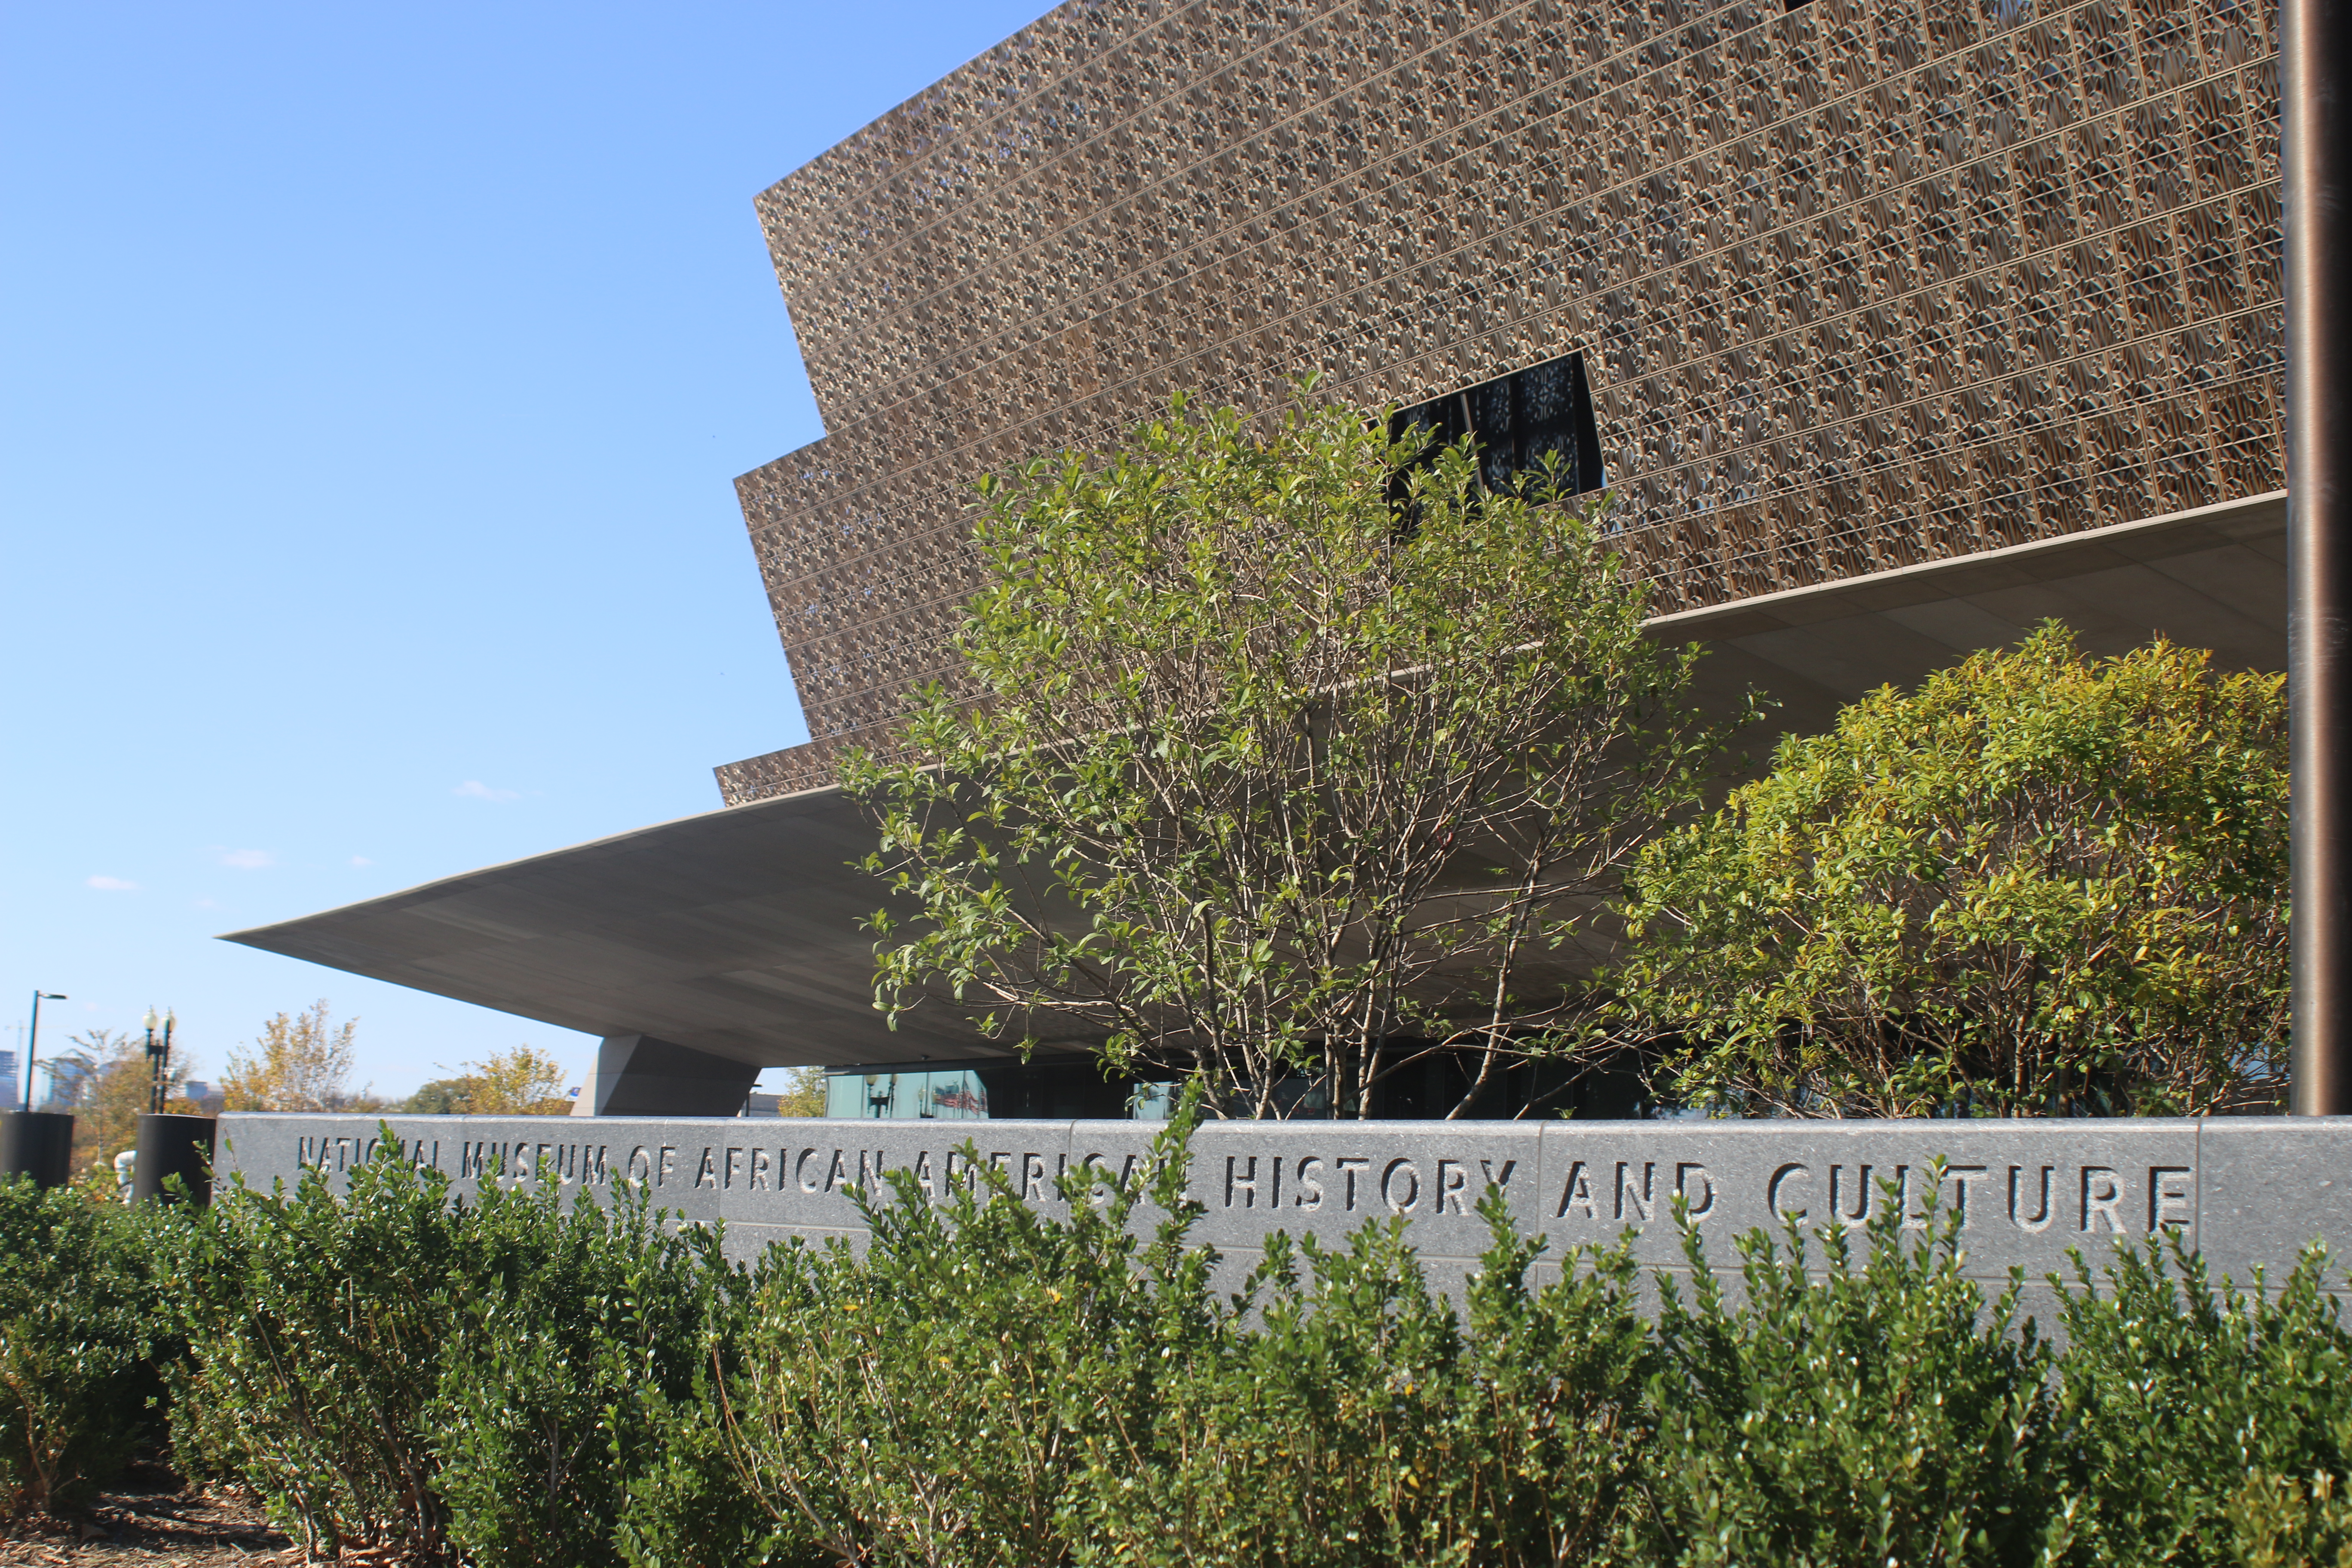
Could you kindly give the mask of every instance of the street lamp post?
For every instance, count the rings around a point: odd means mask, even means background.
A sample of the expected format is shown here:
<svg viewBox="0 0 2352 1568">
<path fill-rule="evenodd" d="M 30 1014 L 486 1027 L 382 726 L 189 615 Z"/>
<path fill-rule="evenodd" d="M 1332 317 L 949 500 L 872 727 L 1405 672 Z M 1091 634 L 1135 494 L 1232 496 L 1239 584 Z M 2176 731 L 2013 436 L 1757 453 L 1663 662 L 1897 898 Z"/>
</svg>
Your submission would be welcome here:
<svg viewBox="0 0 2352 1568">
<path fill-rule="evenodd" d="M 168 1008 L 161 1019 L 162 1033 L 160 1042 L 157 1036 L 158 1017 L 151 1005 L 144 1017 L 146 1056 L 151 1070 L 151 1113 L 163 1113 L 168 1097 L 171 1040 L 175 1023 L 175 1013 Z"/>
<path fill-rule="evenodd" d="M 58 1000 L 68 999 L 62 994 L 49 994 L 41 992 L 37 988 L 33 994 L 30 1026 L 27 1036 L 26 1060 L 24 1066 L 23 1109 L 29 1113 L 32 1101 L 33 1069 L 37 1046 L 37 1034 L 40 1003 L 44 1000 Z"/>
</svg>

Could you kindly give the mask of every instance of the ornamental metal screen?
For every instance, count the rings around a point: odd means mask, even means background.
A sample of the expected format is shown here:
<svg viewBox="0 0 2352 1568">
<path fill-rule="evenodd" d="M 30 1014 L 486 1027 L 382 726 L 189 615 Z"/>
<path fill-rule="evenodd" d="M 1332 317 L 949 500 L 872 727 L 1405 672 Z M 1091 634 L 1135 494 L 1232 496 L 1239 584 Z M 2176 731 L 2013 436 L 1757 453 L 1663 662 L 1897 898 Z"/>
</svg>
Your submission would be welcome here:
<svg viewBox="0 0 2352 1568">
<path fill-rule="evenodd" d="M 973 578 L 959 513 L 977 477 L 1042 451 L 1100 444 L 1181 389 L 1260 411 L 1310 370 L 1344 397 L 1410 406 L 1580 353 L 1614 529 L 1661 611 L 1688 608 L 2276 489 L 2281 479 L 2278 122 L 2273 15 L 2254 0 L 1814 0 L 1801 5 L 1636 0 L 1571 4 L 1102 0 L 1065 5 L 763 193 L 758 206 L 829 435 L 738 480 L 741 501 L 814 742 L 717 770 L 730 803 L 824 784 L 840 745 L 878 738 L 910 686 L 947 675 L 944 643 Z"/>
</svg>

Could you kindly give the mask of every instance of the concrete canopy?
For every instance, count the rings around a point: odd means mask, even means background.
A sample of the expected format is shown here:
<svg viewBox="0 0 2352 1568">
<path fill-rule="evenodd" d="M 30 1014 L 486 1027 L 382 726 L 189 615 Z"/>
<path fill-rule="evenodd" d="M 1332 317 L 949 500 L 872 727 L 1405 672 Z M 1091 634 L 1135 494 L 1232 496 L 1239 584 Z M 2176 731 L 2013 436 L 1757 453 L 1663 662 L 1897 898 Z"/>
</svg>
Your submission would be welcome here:
<svg viewBox="0 0 2352 1568">
<path fill-rule="evenodd" d="M 2055 618 L 2073 627 L 2085 652 L 2115 656 L 2162 636 L 2184 647 L 2210 649 L 2220 668 L 2283 670 L 2286 666 L 2286 492 L 2277 491 L 2218 505 L 1775 593 L 1651 620 L 1656 635 L 1710 645 L 1699 674 L 1702 700 L 1724 705 L 1743 687 L 1760 688 L 1780 702 L 1771 718 L 1776 731 L 1811 731 L 1829 728 L 1839 707 L 1884 684 L 1908 686 L 1971 652 L 2015 642 L 2042 620 Z"/>
<path fill-rule="evenodd" d="M 919 1013 L 891 1031 L 871 1006 L 871 938 L 857 923 L 882 900 L 878 883 L 853 866 L 875 843 L 858 807 L 830 787 L 731 807 L 451 878 L 380 899 L 228 936 L 227 940 L 610 1038 L 638 1035 L 752 1066 L 982 1060 L 1009 1056 L 945 1013 Z M 1660 635 L 1713 644 L 1701 681 L 1717 700 L 1751 685 L 1777 698 L 1776 730 L 1824 728 L 1840 704 L 1887 681 L 1906 684 L 1974 649 L 2011 642 L 2044 617 L 2068 621 L 2091 652 L 2117 653 L 2158 635 L 2214 651 L 2226 668 L 2284 668 L 2285 496 L 2277 492 L 2222 505 L 1750 598 L 1653 622 Z"/>
<path fill-rule="evenodd" d="M 398 893 L 224 939 L 606 1037 L 640 1035 L 756 1066 L 998 1058 L 1008 1055 L 955 1020 L 908 1021 L 893 1032 L 871 1005 L 872 940 L 857 922 L 882 902 L 880 883 L 851 865 L 877 843 L 858 807 L 832 788 L 719 810 L 436 881 Z"/>
</svg>

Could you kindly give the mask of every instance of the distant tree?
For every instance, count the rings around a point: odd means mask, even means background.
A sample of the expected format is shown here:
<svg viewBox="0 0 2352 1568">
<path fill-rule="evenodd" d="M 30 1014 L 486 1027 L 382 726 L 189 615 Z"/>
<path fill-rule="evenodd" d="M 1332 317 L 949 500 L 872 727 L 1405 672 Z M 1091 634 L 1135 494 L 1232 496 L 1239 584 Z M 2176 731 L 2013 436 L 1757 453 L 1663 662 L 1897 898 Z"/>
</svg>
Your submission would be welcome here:
<svg viewBox="0 0 2352 1568">
<path fill-rule="evenodd" d="M 331 1111 L 372 1111 L 385 1108 L 365 1088 L 353 1093 L 346 1086 L 355 1061 L 353 1040 L 356 1018 L 335 1026 L 331 1020 L 328 1002 L 322 999 L 299 1015 L 278 1014 L 265 1024 L 251 1056 L 232 1048 L 219 1086 L 226 1110 Z"/>
<path fill-rule="evenodd" d="M 462 1063 L 458 1076 L 430 1081 L 421 1087 L 401 1108 L 411 1114 L 552 1115 L 570 1113 L 573 1102 L 564 1092 L 564 1069 L 555 1058 L 523 1044 L 479 1060 Z"/>
<path fill-rule="evenodd" d="M 462 1114 L 470 1095 L 471 1082 L 464 1078 L 446 1078 L 427 1081 L 397 1107 L 406 1114 L 427 1115 Z"/>
<path fill-rule="evenodd" d="M 98 1028 L 70 1037 L 70 1049 L 55 1058 L 74 1067 L 72 1166 L 77 1174 L 110 1172 L 114 1155 L 136 1144 L 138 1116 L 152 1110 L 152 1075 L 142 1034 Z M 169 1068 L 165 1110 L 182 1114 L 198 1113 L 182 1091 L 193 1068 L 193 1058 L 176 1048 Z"/>
<path fill-rule="evenodd" d="M 464 1066 L 470 1069 L 460 1079 L 469 1086 L 466 1104 L 467 1113 L 480 1115 L 565 1114 L 572 1109 L 572 1102 L 564 1094 L 564 1069 L 555 1058 L 523 1044 Z"/>
<path fill-rule="evenodd" d="M 1384 419 L 1354 407 L 1298 405 L 1265 428 L 1181 405 L 1108 457 L 1042 459 L 984 487 L 972 538 L 983 575 L 960 634 L 969 685 L 923 696 L 892 758 L 851 757 L 842 777 L 877 813 L 893 905 L 877 914 L 877 1004 L 894 1018 L 922 1003 L 966 1007 L 991 1038 L 1091 1040 L 1116 1068 L 1198 1077 L 1219 1114 L 1361 1116 L 1376 1082 L 1440 1050 L 1465 1053 L 1473 1071 L 1457 1115 L 1519 1060 L 1564 1051 L 1581 1036 L 1572 973 L 1597 900 L 1666 813 L 1695 796 L 1707 749 L 1682 704 L 1694 653 L 1644 637 L 1643 598 L 1585 508 L 1544 474 L 1507 489 L 1484 486 L 1472 449 L 1389 439 Z"/>
<path fill-rule="evenodd" d="M 2274 1104 L 2288 1038 L 2287 754 L 2283 676 L 2214 671 L 2210 655 L 2161 642 L 2117 658 L 2085 659 L 2054 622 L 2012 650 L 1980 653 L 1928 679 L 1915 694 L 1884 688 L 1845 709 L 1832 733 L 1785 740 L 1769 775 L 1733 793 L 1724 809 L 1646 847 L 1623 907 L 1633 940 L 1613 979 L 1631 1012 L 1674 1046 L 1662 1081 L 1687 1102 L 1740 1114 L 1900 1116 L 1952 1111 L 2026 1116 L 2086 1111 L 2194 1115 Z"/>
<path fill-rule="evenodd" d="M 779 1095 L 777 1114 L 785 1117 L 824 1117 L 828 1110 L 827 1074 L 823 1067 L 798 1067 L 791 1069 Z"/>
</svg>

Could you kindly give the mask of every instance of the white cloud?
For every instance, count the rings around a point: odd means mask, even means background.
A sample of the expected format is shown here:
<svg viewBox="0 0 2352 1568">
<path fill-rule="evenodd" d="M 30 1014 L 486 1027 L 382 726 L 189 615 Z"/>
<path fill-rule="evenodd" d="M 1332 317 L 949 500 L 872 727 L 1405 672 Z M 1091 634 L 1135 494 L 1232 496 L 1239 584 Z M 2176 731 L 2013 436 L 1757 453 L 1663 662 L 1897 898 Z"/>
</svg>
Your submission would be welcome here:
<svg viewBox="0 0 2352 1568">
<path fill-rule="evenodd" d="M 350 858 L 350 865 L 356 868 L 366 868 L 371 867 L 375 863 L 367 857 L 355 855 Z"/>
<path fill-rule="evenodd" d="M 94 875 L 87 879 L 86 885 L 96 889 L 110 891 L 137 890 L 139 885 L 130 880 L 104 875 Z"/>
<path fill-rule="evenodd" d="M 255 849 L 237 849 L 222 852 L 219 862 L 225 866 L 243 869 L 255 869 L 270 868 L 277 864 L 274 853 L 266 850 Z"/>
<path fill-rule="evenodd" d="M 194 907 L 202 910 L 218 910 L 225 907 L 217 901 L 208 897 L 201 897 L 194 900 Z"/>
<path fill-rule="evenodd" d="M 452 795 L 494 802 L 509 802 L 520 798 L 520 792 L 489 786 L 478 780 L 468 780 L 453 789 Z"/>
</svg>

